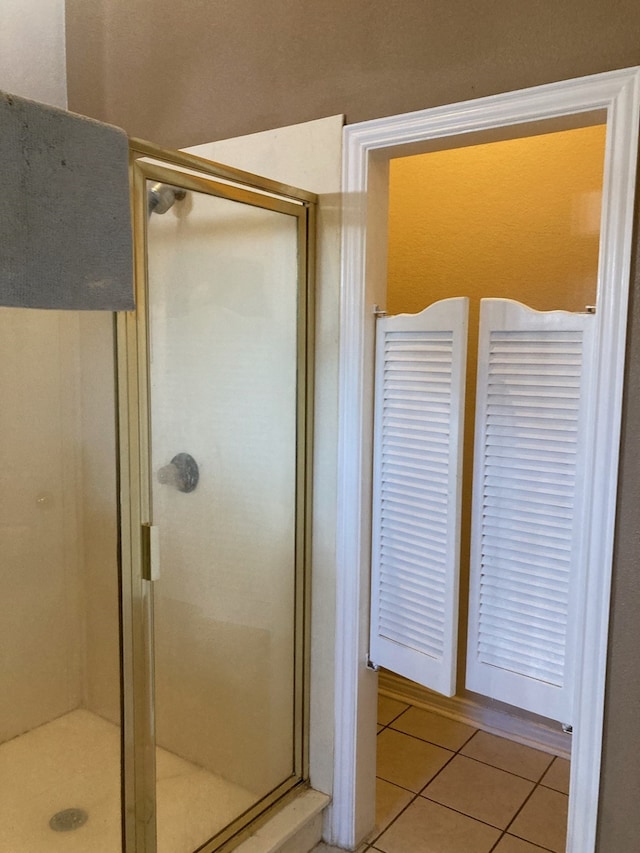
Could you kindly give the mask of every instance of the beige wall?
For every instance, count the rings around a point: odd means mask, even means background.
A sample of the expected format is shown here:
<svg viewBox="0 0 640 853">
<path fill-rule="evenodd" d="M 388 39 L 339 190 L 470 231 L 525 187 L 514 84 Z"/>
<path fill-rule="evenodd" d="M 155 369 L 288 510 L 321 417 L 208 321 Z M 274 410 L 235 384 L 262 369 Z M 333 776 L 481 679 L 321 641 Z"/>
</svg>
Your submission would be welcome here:
<svg viewBox="0 0 640 853">
<path fill-rule="evenodd" d="M 0 624 L 0 644 L 3 654 L 0 697 L 0 740 L 21 733 L 77 707 L 87 707 L 117 722 L 119 715 L 118 601 L 112 317 L 111 313 L 42 311 L 0 308 L 0 464 L 2 488 L 0 492 L 0 596 L 4 609 Z M 64 26 L 64 0 L 7 0 L 0 5 L 0 89 L 63 108 L 67 104 Z"/>
<path fill-rule="evenodd" d="M 0 464 L 2 488 L 0 492 L 0 599 L 4 608 L 0 622 L 0 647 L 2 651 L 0 702 L 0 743 L 77 707 L 81 698 L 82 646 L 82 609 L 80 523 L 78 497 L 79 476 L 77 387 L 73 378 L 77 370 L 77 317 L 71 313 L 0 307 Z"/>
<path fill-rule="evenodd" d="M 84 653 L 83 706 L 116 724 L 120 722 L 120 672 L 118 616 L 119 612 L 118 567 L 117 491 L 116 478 L 117 471 L 113 323 L 113 315 L 109 312 L 79 312 L 79 364 L 78 369 L 80 420 L 78 441 L 80 446 L 82 515 L 83 566 L 81 575 L 84 588 L 84 632 L 82 640 Z"/>
<path fill-rule="evenodd" d="M 313 3 L 296 0 L 181 0 L 66 0 L 69 108 L 122 125 L 129 133 L 172 147 L 181 147 L 337 114 L 345 114 L 348 123 L 462 100 L 640 63 L 640 7 L 635 0 L 532 0 L 528 3 L 505 0 L 474 4 L 464 0 L 393 0 L 385 3 L 368 0 L 323 0 Z"/>
<path fill-rule="evenodd" d="M 81 700 L 82 651 L 81 647 L 82 611 L 80 524 L 77 492 L 79 481 L 77 386 L 68 379 L 77 373 L 77 315 L 63 312 L 0 308 L 0 568 L 0 599 L 3 609 L 0 625 L 1 670 L 0 675 L 0 742 L 56 717 L 77 706 Z M 60 0 L 8 0 L 0 6 L 0 89 L 62 107 L 67 103 L 64 45 L 64 3 Z"/>
<path fill-rule="evenodd" d="M 564 3 L 536 0 L 527 4 L 501 0 L 488 4 L 471 4 L 464 0 L 396 0 L 385 4 L 359 0 L 327 0 L 313 4 L 291 0 L 218 2 L 158 0 L 67 0 L 67 52 L 70 108 L 122 125 L 127 131 L 175 148 L 344 112 L 348 122 L 393 114 L 640 63 L 640 7 L 635 0 L 568 0 Z M 632 616 L 640 611 L 640 590 L 637 583 L 638 516 L 634 476 L 640 432 L 635 390 L 640 369 L 640 331 L 633 325 L 629 348 L 622 480 L 615 565 L 614 610 L 609 658 L 610 678 L 607 701 L 599 853 L 633 853 L 640 835 L 640 764 L 631 745 L 640 738 L 640 682 L 636 632 Z"/>
</svg>

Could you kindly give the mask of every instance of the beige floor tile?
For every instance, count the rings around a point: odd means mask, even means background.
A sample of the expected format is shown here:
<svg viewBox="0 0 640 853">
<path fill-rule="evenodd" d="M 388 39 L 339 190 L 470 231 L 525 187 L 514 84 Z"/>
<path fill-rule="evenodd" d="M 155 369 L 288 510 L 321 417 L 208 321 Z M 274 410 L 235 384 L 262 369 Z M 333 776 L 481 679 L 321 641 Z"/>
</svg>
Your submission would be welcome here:
<svg viewBox="0 0 640 853">
<path fill-rule="evenodd" d="M 405 710 L 410 707 L 409 705 L 383 695 L 378 693 L 378 701 L 377 722 L 382 725 L 386 725 Z"/>
<path fill-rule="evenodd" d="M 561 793 L 539 786 L 509 828 L 509 832 L 519 837 L 558 853 L 564 853 L 566 846 L 566 833 L 568 797 Z"/>
<path fill-rule="evenodd" d="M 376 835 L 382 832 L 389 824 L 410 802 L 414 794 L 406 790 L 381 779 L 376 779 Z"/>
<path fill-rule="evenodd" d="M 455 751 L 461 748 L 464 744 L 474 733 L 475 729 L 469 726 L 428 711 L 411 706 L 402 716 L 391 724 L 394 729 L 422 738 L 430 742 Z"/>
<path fill-rule="evenodd" d="M 501 833 L 498 830 L 459 814 L 451 810 L 418 797 L 375 843 L 375 849 L 388 853 L 489 853 Z"/>
<path fill-rule="evenodd" d="M 420 791 L 446 763 L 452 756 L 452 752 L 410 736 L 390 729 L 386 729 L 377 736 L 377 776 L 387 781 L 415 792 Z"/>
<path fill-rule="evenodd" d="M 492 853 L 546 853 L 545 849 L 538 846 L 506 834 L 500 841 Z"/>
<path fill-rule="evenodd" d="M 565 794 L 569 794 L 570 772 L 570 761 L 558 757 L 553 762 L 550 767 L 541 780 L 541 784 L 547 787 Z"/>
<path fill-rule="evenodd" d="M 423 796 L 497 827 L 505 829 L 533 789 L 534 783 L 465 757 L 458 754 L 427 787 L 422 793 Z"/>
<path fill-rule="evenodd" d="M 551 763 L 553 756 L 502 737 L 480 731 L 462 748 L 461 753 L 498 768 L 537 782 Z"/>
</svg>

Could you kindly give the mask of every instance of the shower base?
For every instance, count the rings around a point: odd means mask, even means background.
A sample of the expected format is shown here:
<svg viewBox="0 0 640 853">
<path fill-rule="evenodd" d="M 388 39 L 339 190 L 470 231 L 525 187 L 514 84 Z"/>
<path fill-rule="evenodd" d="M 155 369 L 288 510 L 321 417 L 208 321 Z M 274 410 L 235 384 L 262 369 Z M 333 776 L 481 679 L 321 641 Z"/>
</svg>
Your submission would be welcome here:
<svg viewBox="0 0 640 853">
<path fill-rule="evenodd" d="M 120 728 L 85 710 L 76 710 L 0 745 L 0 853 L 118 853 L 121 849 L 120 799 Z M 189 853 L 255 802 L 255 795 L 159 747 L 156 752 L 158 815 L 158 853 Z M 86 823 L 71 831 L 53 831 L 49 825 L 50 819 L 59 812 L 72 808 L 81 809 L 89 814 Z"/>
</svg>

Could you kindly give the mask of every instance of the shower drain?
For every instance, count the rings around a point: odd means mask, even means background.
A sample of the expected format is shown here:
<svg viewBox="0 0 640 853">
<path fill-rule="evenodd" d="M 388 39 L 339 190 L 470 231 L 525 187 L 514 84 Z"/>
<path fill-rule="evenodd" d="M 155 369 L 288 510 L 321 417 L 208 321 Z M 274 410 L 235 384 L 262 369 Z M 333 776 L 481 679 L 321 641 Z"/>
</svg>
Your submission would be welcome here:
<svg viewBox="0 0 640 853">
<path fill-rule="evenodd" d="M 58 812 L 50 818 L 49 825 L 52 830 L 60 832 L 69 831 L 77 829 L 87 822 L 88 816 L 87 812 L 79 808 L 69 808 Z"/>
</svg>

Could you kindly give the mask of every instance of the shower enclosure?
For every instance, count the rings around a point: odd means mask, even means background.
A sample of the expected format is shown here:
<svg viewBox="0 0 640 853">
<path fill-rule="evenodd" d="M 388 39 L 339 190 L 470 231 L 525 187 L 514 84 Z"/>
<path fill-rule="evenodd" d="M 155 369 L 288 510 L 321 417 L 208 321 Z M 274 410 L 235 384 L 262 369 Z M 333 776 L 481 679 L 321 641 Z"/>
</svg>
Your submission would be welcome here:
<svg viewBox="0 0 640 853">
<path fill-rule="evenodd" d="M 20 489 L 3 507 L 1 534 L 7 557 L 0 579 L 8 606 L 1 678 L 5 681 L 0 768 L 4 825 L 0 832 L 0 853 L 21 850 L 187 853 L 231 848 L 268 809 L 287 800 L 306 781 L 307 658 L 311 424 L 312 275 L 315 196 L 187 155 L 133 142 L 131 156 L 136 264 L 136 312 L 116 315 L 114 340 L 108 315 L 3 309 L 3 385 L 12 385 L 15 400 L 3 412 L 3 426 L 20 417 L 34 428 L 14 427 L 15 451 L 1 457 Z M 13 378 L 26 361 L 34 376 Z"/>
</svg>

